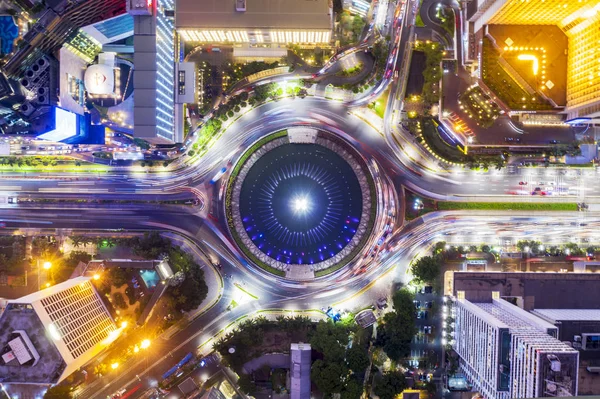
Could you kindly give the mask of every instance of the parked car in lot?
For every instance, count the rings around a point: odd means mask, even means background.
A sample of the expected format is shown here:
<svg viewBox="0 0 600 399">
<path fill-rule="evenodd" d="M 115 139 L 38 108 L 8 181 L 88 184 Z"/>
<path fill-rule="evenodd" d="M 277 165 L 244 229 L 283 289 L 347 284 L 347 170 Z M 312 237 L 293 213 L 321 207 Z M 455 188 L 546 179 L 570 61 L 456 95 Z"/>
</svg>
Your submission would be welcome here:
<svg viewBox="0 0 600 399">
<path fill-rule="evenodd" d="M 431 294 L 433 291 L 433 287 L 431 286 L 426 286 L 422 288 L 421 293 L 422 294 Z"/>
</svg>

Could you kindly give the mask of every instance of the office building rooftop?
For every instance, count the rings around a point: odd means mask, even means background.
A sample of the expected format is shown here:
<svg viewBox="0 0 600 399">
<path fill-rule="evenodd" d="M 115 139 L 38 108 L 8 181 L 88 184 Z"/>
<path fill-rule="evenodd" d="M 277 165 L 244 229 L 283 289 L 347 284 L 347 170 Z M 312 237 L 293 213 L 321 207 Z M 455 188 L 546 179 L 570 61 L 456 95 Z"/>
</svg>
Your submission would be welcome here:
<svg viewBox="0 0 600 399">
<path fill-rule="evenodd" d="M 247 0 L 244 8 L 240 6 L 238 0 L 176 0 L 176 17 L 175 24 L 176 28 L 264 28 L 287 29 L 330 29 L 331 19 L 328 0 Z M 245 9 L 245 11 L 236 11 L 239 9 Z"/>
</svg>

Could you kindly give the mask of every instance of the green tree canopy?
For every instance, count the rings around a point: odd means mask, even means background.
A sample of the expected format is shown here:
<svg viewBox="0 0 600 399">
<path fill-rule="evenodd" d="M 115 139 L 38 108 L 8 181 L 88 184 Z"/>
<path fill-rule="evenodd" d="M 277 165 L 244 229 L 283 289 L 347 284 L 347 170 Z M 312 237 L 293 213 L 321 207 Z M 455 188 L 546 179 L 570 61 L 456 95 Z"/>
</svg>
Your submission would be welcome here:
<svg viewBox="0 0 600 399">
<path fill-rule="evenodd" d="M 253 382 L 248 374 L 241 374 L 240 378 L 238 380 L 238 385 L 241 391 L 249 395 L 251 395 L 255 393 L 257 389 L 257 388 L 254 382 Z"/>
<path fill-rule="evenodd" d="M 327 363 L 321 360 L 318 360 L 313 363 L 311 371 L 311 379 L 317 386 L 322 393 L 328 394 L 341 392 L 344 386 L 344 379 L 347 374 L 347 369 L 342 364 L 331 362 Z"/>
<path fill-rule="evenodd" d="M 394 294 L 393 301 L 394 311 L 386 314 L 383 319 L 383 323 L 378 328 L 378 335 L 376 345 L 381 346 L 391 360 L 398 361 L 407 356 L 410 350 L 410 343 L 416 331 L 414 315 L 414 305 L 413 303 L 414 297 L 412 293 L 406 289 L 401 289 Z"/>
<path fill-rule="evenodd" d="M 329 362 L 336 362 L 340 363 L 343 361 L 345 353 L 345 348 L 348 344 L 348 332 L 345 327 L 339 324 L 336 324 L 331 321 L 320 321 L 317 325 L 315 330 L 312 334 L 310 342 L 312 348 L 323 354 L 325 360 Z"/>
<path fill-rule="evenodd" d="M 384 374 L 382 379 L 374 386 L 373 392 L 381 399 L 393 399 L 407 387 L 406 381 L 404 375 L 399 372 L 389 372 Z"/>
<path fill-rule="evenodd" d="M 360 399 L 364 391 L 363 387 L 355 378 L 351 378 L 346 384 L 344 388 L 341 393 L 341 399 Z"/>
<path fill-rule="evenodd" d="M 353 372 L 358 373 L 362 373 L 370 365 L 368 354 L 366 348 L 361 347 L 355 344 L 347 351 L 346 356 L 346 361 L 348 366 Z"/>
<path fill-rule="evenodd" d="M 439 258 L 430 256 L 425 256 L 420 258 L 416 261 L 412 263 L 411 272 L 416 280 L 421 283 L 428 283 L 433 282 L 439 277 L 441 269 L 441 262 Z"/>
<path fill-rule="evenodd" d="M 72 397 L 71 390 L 69 386 L 65 385 L 58 385 L 52 387 L 47 390 L 44 396 L 44 399 L 71 399 Z"/>
</svg>

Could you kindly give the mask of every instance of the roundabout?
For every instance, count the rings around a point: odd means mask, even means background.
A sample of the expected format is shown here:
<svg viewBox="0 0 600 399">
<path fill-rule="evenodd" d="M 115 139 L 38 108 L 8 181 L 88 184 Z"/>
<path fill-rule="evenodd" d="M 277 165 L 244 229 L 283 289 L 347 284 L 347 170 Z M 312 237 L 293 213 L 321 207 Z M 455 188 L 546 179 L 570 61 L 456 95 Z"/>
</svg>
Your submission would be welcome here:
<svg viewBox="0 0 600 399">
<path fill-rule="evenodd" d="M 229 178 L 225 203 L 228 227 L 237 245 L 250 261 L 263 269 L 280 276 L 296 280 L 307 280 L 315 277 L 315 272 L 336 271 L 358 255 L 370 236 L 376 213 L 375 190 L 373 179 L 364 160 L 351 145 L 334 134 L 313 128 L 295 127 L 282 132 L 275 133 L 261 139 L 240 157 Z"/>
</svg>

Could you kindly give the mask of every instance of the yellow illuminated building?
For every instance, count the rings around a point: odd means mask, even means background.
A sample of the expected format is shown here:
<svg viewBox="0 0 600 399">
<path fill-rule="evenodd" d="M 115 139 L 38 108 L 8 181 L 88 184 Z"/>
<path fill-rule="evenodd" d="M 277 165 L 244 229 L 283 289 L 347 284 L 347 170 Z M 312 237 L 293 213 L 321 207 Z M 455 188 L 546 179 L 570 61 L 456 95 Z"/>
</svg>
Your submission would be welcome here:
<svg viewBox="0 0 600 399">
<path fill-rule="evenodd" d="M 600 0 L 480 0 L 478 10 L 470 19 L 474 26 L 474 31 L 478 31 L 485 25 L 495 24 L 510 25 L 557 25 L 567 36 L 569 41 L 568 50 L 567 96 L 567 108 L 568 118 L 600 114 Z"/>
</svg>

